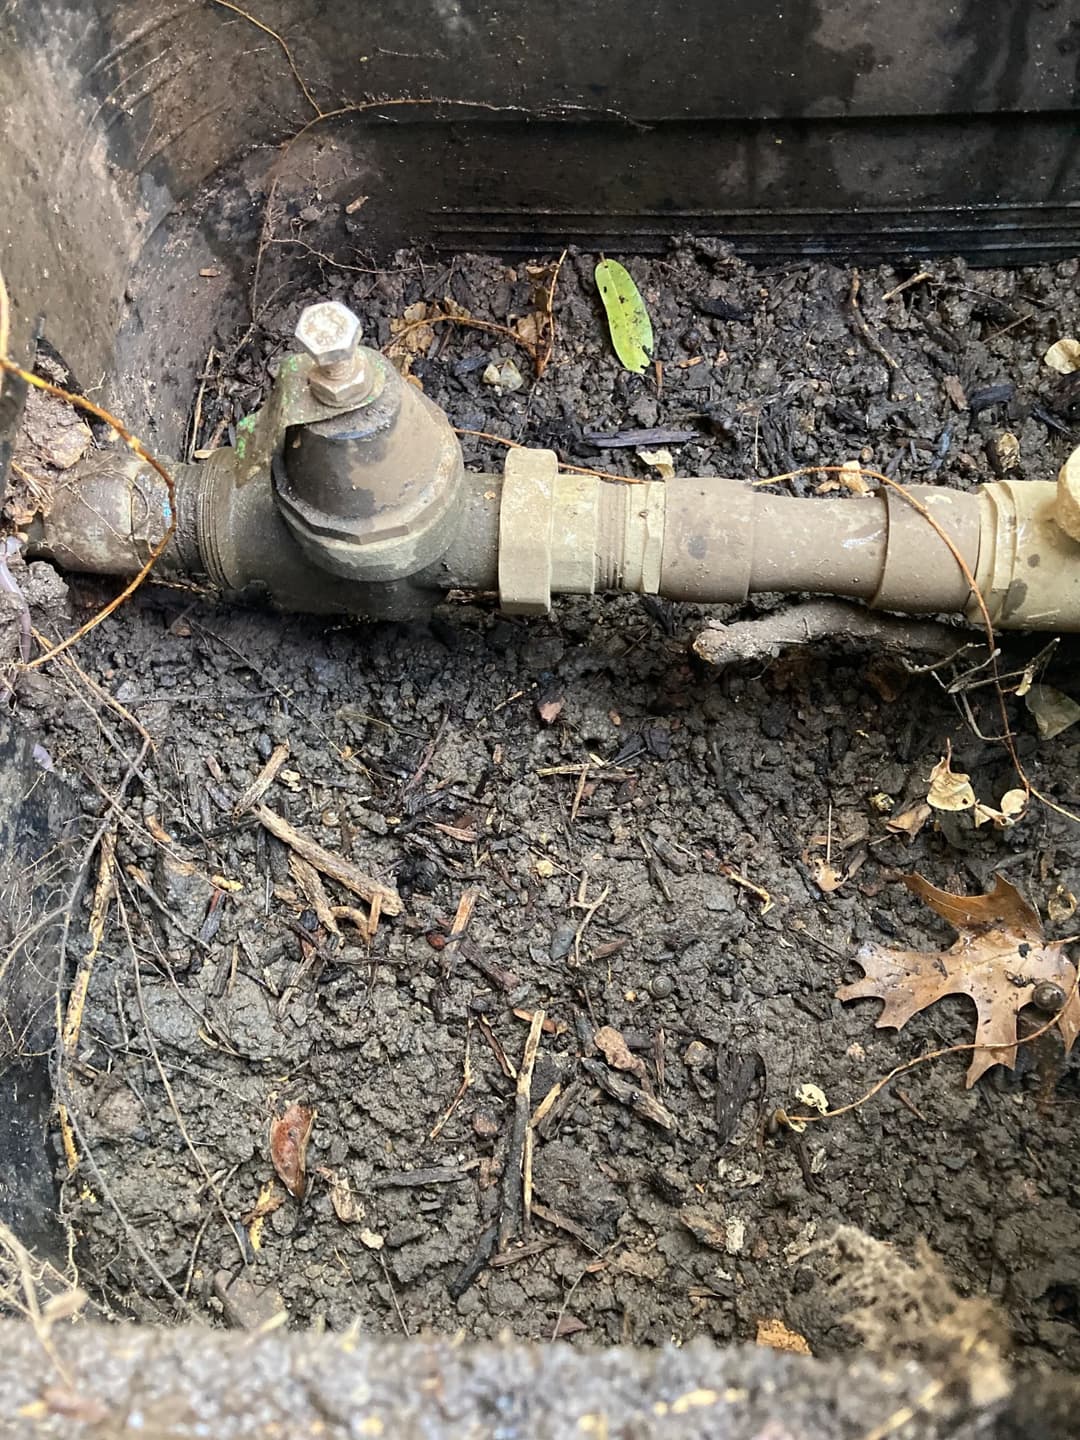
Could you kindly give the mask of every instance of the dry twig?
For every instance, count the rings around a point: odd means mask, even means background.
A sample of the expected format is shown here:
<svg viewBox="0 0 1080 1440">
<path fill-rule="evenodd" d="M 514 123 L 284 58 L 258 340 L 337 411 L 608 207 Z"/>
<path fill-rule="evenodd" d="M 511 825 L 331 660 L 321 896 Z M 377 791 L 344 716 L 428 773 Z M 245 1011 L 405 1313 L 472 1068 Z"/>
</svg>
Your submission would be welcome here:
<svg viewBox="0 0 1080 1440">
<path fill-rule="evenodd" d="M 527 1138 L 529 1127 L 532 1077 L 546 1013 L 538 1009 L 534 1014 L 524 1046 L 521 1063 L 518 1068 L 512 1129 L 501 1183 L 501 1209 L 497 1232 L 498 1248 L 501 1252 L 518 1231 L 522 1222 L 527 1191 L 531 1202 L 531 1176 L 525 1170 Z"/>
</svg>

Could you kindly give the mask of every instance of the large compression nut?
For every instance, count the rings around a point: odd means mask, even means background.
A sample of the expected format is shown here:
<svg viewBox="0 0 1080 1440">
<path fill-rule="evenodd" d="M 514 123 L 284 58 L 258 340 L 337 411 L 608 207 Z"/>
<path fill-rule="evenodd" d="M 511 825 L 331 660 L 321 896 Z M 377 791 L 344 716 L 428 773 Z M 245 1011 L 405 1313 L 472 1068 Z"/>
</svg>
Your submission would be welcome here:
<svg viewBox="0 0 1080 1440">
<path fill-rule="evenodd" d="M 407 578 L 437 560 L 446 551 L 458 522 L 463 470 L 460 445 L 444 414 L 415 387 L 404 384 L 394 368 L 374 351 L 363 352 L 371 371 L 371 397 L 364 405 L 310 423 L 293 425 L 286 433 L 283 447 L 271 465 L 278 508 L 307 556 L 322 569 L 355 581 L 394 581 Z"/>
<path fill-rule="evenodd" d="M 598 477 L 559 473 L 557 456 L 553 451 L 512 448 L 506 459 L 500 511 L 498 576 L 501 608 L 508 613 L 543 615 L 550 610 L 552 593 L 583 595 L 616 588 L 654 594 L 659 589 L 665 520 L 665 487 L 657 481 L 635 485 L 603 481 Z"/>
<path fill-rule="evenodd" d="M 547 614 L 551 607 L 552 577 L 552 533 L 556 482 L 558 477 L 558 459 L 554 451 L 517 448 L 509 451 L 505 464 L 500 513 L 498 576 L 501 608 L 507 613 L 527 615 Z"/>
</svg>

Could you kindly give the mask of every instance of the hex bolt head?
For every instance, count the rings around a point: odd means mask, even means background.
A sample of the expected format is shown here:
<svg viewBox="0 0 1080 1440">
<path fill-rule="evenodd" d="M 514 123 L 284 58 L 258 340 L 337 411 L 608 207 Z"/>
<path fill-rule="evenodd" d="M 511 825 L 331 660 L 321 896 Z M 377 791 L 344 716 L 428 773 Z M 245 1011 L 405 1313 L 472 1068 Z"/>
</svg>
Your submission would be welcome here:
<svg viewBox="0 0 1080 1440">
<path fill-rule="evenodd" d="M 348 307 L 337 301 L 326 301 L 306 307 L 301 314 L 294 333 L 296 339 L 321 369 L 352 361 L 363 332 L 360 320 Z"/>
</svg>

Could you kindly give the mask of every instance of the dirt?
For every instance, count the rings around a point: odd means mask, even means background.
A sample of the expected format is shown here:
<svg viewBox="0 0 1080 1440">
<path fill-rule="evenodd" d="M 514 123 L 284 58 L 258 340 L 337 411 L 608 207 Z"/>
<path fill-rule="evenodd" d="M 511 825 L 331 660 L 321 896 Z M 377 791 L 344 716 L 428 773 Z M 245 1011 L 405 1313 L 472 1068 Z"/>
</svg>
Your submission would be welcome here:
<svg viewBox="0 0 1080 1440">
<path fill-rule="evenodd" d="M 112 903 L 70 1082 L 92 1160 L 63 1187 L 84 1281 L 117 1314 L 174 1319 L 180 1295 L 197 1316 L 242 1325 L 285 1304 L 291 1325 L 566 1338 L 571 1344 L 754 1339 L 759 1321 L 781 1319 L 822 1355 L 855 1343 L 821 1281 L 816 1245 L 844 1222 L 908 1251 L 924 1236 L 961 1294 L 999 1301 L 1019 1360 L 1080 1366 L 1078 1067 L 1049 1039 L 965 1091 L 963 1053 L 914 1070 L 861 1107 L 796 1136 L 765 1121 L 809 1082 L 841 1105 L 905 1059 L 971 1038 L 973 1013 L 963 1000 L 944 1000 L 897 1032 L 874 1030 L 877 1002 L 838 1003 L 863 940 L 938 948 L 952 936 L 899 881 L 912 870 L 953 891 L 981 891 L 1000 872 L 1036 901 L 1056 938 L 1077 928 L 1066 897 L 1080 890 L 1078 822 L 1040 803 L 1009 829 L 944 815 L 908 842 L 885 829 L 888 815 L 921 798 L 945 749 L 990 805 L 1017 781 L 996 734 L 1001 721 L 988 686 L 946 694 L 953 673 L 910 675 L 870 654 L 830 648 L 709 672 L 688 651 L 706 612 L 628 597 L 560 602 L 549 620 L 500 618 L 488 600 L 460 599 L 426 625 L 331 624 L 251 610 L 160 587 L 142 595 L 78 647 L 78 664 L 147 730 L 154 744 L 124 801 Z M 628 376 L 612 356 L 590 278 L 595 256 L 568 255 L 558 280 L 555 360 L 535 384 L 525 350 L 490 332 L 443 323 L 411 371 L 457 426 L 556 449 L 565 461 L 646 476 L 635 450 L 599 451 L 583 435 L 662 425 L 693 429 L 697 439 L 671 448 L 679 472 L 755 477 L 857 458 L 903 480 L 972 487 L 1019 441 L 1018 477 L 1050 477 L 1078 439 L 1075 389 L 1040 363 L 1047 344 L 1080 324 L 1075 263 L 1008 273 L 949 264 L 884 300 L 912 271 L 864 271 L 853 316 L 851 272 L 813 264 L 778 273 L 748 270 L 718 246 L 677 245 L 660 261 L 628 261 L 652 312 L 663 375 Z M 304 300 L 332 294 L 351 301 L 379 346 L 407 305 L 451 298 L 475 317 L 510 326 L 531 307 L 526 269 L 479 256 L 432 264 L 401 254 L 380 274 L 357 274 L 293 257 L 286 284 L 253 329 L 214 337 L 227 362 L 205 387 L 195 449 L 222 438 L 260 399 Z M 406 914 L 382 920 L 370 949 L 345 923 L 341 949 L 311 911 L 278 841 L 230 809 L 279 741 L 291 753 L 266 802 L 319 842 L 400 888 Z M 23 697 L 23 716 L 95 813 L 117 787 L 141 741 L 78 677 L 61 672 Z M 532 1231 L 487 1262 L 529 1013 L 548 1014 L 530 1091 L 533 1107 L 562 1087 L 534 1145 Z M 268 1123 L 291 1102 L 316 1108 L 305 1197 L 250 1219 L 272 1179 Z M 1031 783 L 1061 807 L 1080 806 L 1080 728 L 1041 742 L 1022 702 L 1009 703 Z M 655 1124 L 597 1083 L 596 1030 L 614 1026 L 674 1125 Z M 484 383 L 488 363 L 513 358 L 525 381 L 513 394 Z M 72 582 L 73 619 L 111 594 L 107 582 Z M 1075 651 L 1063 643 L 1045 679 L 1076 691 Z M 504 447 L 464 436 L 467 464 L 498 469 Z M 466 890 L 478 891 L 465 945 L 445 939 Z M 824 859 L 850 876 L 831 893 L 818 884 Z M 1006 664 L 1036 653 L 1039 638 L 1009 643 Z M 346 1178 L 355 1206 L 345 1221 L 334 1210 Z M 786 481 L 794 493 L 814 493 L 821 474 Z"/>
</svg>

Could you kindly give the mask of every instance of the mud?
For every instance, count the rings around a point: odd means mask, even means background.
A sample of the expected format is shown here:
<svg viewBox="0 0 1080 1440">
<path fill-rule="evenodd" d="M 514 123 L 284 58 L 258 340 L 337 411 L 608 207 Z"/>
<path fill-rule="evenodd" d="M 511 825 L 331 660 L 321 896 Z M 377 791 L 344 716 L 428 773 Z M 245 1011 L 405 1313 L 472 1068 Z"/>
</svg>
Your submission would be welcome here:
<svg viewBox="0 0 1080 1440">
<path fill-rule="evenodd" d="M 945 1000 L 898 1032 L 874 1030 L 877 1004 L 835 1001 L 863 940 L 938 948 L 952 937 L 898 881 L 915 869 L 953 891 L 979 891 L 1001 872 L 1052 913 L 1049 934 L 1071 934 L 1080 829 L 1042 804 L 1011 829 L 946 816 L 909 843 L 885 830 L 886 815 L 920 798 L 946 747 L 988 804 L 1017 784 L 989 687 L 946 694 L 953 673 L 910 675 L 870 654 L 830 648 L 711 673 L 688 653 L 705 613 L 627 597 L 560 603 L 550 620 L 503 619 L 487 600 L 461 597 L 427 626 L 329 624 L 220 604 L 193 591 L 154 589 L 127 606 L 75 652 L 87 675 L 143 725 L 154 743 L 122 807 L 116 889 L 68 1084 L 92 1161 L 63 1186 L 83 1282 L 120 1316 L 255 1321 L 283 1302 L 292 1325 L 611 1343 L 754 1339 L 759 1320 L 780 1317 L 821 1355 L 848 1349 L 854 1337 L 820 1292 L 814 1244 L 844 1222 L 907 1250 L 924 1236 L 962 1294 L 998 1300 L 1021 1362 L 1080 1365 L 1078 1070 L 1053 1041 L 1022 1047 L 1018 1065 L 964 1090 L 965 1055 L 918 1068 L 859 1108 L 796 1137 L 764 1122 L 810 1081 L 841 1105 L 903 1060 L 972 1038 L 967 1003 Z M 523 349 L 488 331 L 442 323 L 411 371 L 457 426 L 557 449 L 564 460 L 644 477 L 635 449 L 598 450 L 585 433 L 659 426 L 691 429 L 696 439 L 670 448 L 679 472 L 756 477 L 857 458 L 902 480 L 969 486 L 1000 468 L 1018 439 L 1018 476 L 1049 477 L 1079 438 L 1074 388 L 1040 363 L 1048 343 L 1077 329 L 1076 264 L 1008 273 L 945 265 L 886 301 L 908 272 L 864 272 L 853 316 L 851 272 L 824 266 L 755 273 L 716 247 L 675 247 L 665 259 L 630 263 L 653 315 L 663 376 L 629 377 L 610 354 L 587 256 L 568 255 L 558 281 L 556 357 L 537 384 Z M 355 305 L 379 345 L 408 305 L 451 298 L 476 318 L 510 326 L 530 308 L 531 278 L 488 257 L 434 265 L 404 254 L 377 275 L 294 264 L 257 327 L 216 337 L 227 364 L 204 387 L 193 448 L 205 448 L 257 404 L 304 300 L 335 294 Z M 382 921 L 370 949 L 348 929 L 341 948 L 318 923 L 278 842 L 230 807 L 279 741 L 291 758 L 266 800 L 302 830 L 401 889 L 406 915 Z M 23 717 L 97 814 L 142 741 L 77 675 L 60 673 L 22 702 Z M 526 1245 L 478 1263 L 498 1205 L 527 1013 L 542 1007 L 553 1024 L 536 1061 L 532 1105 L 562 1086 L 532 1160 L 536 1212 Z M 305 1198 L 251 1218 L 271 1179 L 267 1123 L 290 1101 L 316 1107 Z M 666 1131 L 618 1102 L 583 1065 L 601 1025 L 618 1028 L 676 1124 Z M 1064 808 L 1080 804 L 1080 730 L 1041 742 L 1022 703 L 1010 701 L 1020 758 L 1034 786 Z M 488 362 L 513 358 L 526 383 L 511 394 L 483 382 Z M 465 945 L 444 943 L 463 891 L 479 892 Z M 104 582 L 73 586 L 72 618 L 84 618 L 110 591 Z M 1061 646 L 1046 679 L 1076 691 L 1074 649 Z M 496 469 L 504 448 L 466 435 L 467 463 Z M 817 883 L 824 858 L 851 876 L 830 894 Z M 1043 642 L 1019 640 L 1004 659 L 1020 666 Z M 334 1211 L 346 1178 L 356 1205 L 348 1223 Z M 807 495 L 822 483 L 816 474 L 785 483 Z"/>
</svg>

